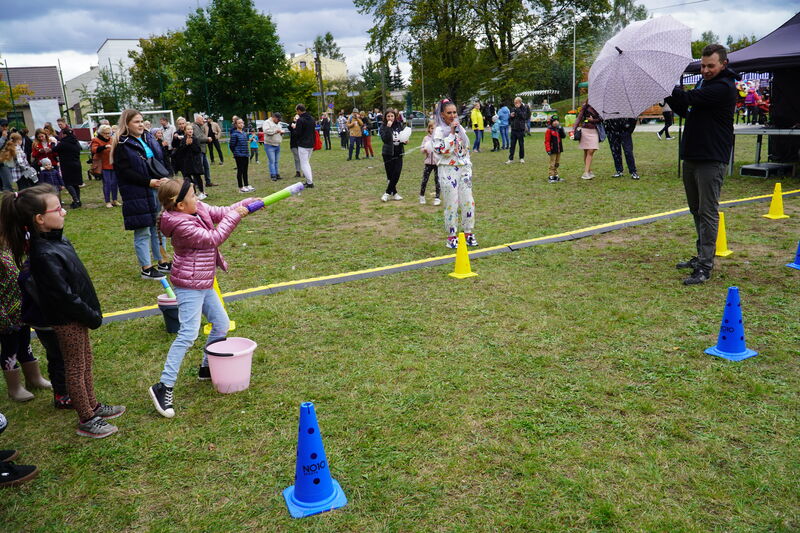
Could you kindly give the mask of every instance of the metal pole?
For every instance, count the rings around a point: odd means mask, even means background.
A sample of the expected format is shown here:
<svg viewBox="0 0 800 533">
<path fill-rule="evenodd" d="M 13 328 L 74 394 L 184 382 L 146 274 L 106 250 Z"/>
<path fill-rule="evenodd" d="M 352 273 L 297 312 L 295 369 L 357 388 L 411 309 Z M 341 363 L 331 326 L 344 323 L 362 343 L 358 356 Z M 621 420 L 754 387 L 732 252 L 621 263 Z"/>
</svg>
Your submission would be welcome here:
<svg viewBox="0 0 800 533">
<path fill-rule="evenodd" d="M 67 92 L 65 84 L 63 78 L 63 74 L 60 63 L 60 59 L 58 59 L 58 69 L 62 87 L 62 89 L 64 96 L 64 101 L 66 118 L 69 119 L 69 106 L 67 96 Z M 74 118 L 77 123 L 77 118 L 76 113 L 73 113 Z"/>
<path fill-rule="evenodd" d="M 573 14 L 573 55 L 572 78 L 572 105 L 571 109 L 574 110 L 575 109 L 576 87 L 576 20 L 574 12 Z"/>
<path fill-rule="evenodd" d="M 113 91 L 114 89 L 114 94 L 117 111 L 123 111 L 120 107 L 117 89 L 116 86 L 116 81 L 113 72 L 112 64 L 110 58 L 108 58 L 110 76 L 111 76 Z"/>
<path fill-rule="evenodd" d="M 424 55 L 420 53 L 420 65 L 421 77 L 422 99 L 422 105 L 421 109 L 427 118 L 427 112 L 425 106 L 425 97 L 424 74 Z"/>
<path fill-rule="evenodd" d="M 16 114 L 17 114 L 12 87 L 9 68 L 7 64 L 7 60 L 4 60 L 7 80 L 9 93 L 12 106 L 13 112 L 15 116 L 15 122 L 17 121 Z"/>
<path fill-rule="evenodd" d="M 209 114 L 211 113 L 208 91 L 207 82 L 207 74 L 206 76 L 204 57 L 201 57 L 201 66 L 203 74 L 203 79 L 204 89 L 206 104 L 206 113 Z"/>
<path fill-rule="evenodd" d="M 324 98 L 323 82 L 321 68 L 321 60 L 319 55 L 319 51 L 315 49 L 315 67 L 319 89 L 320 95 L 320 99 L 318 99 L 318 116 L 321 116 L 321 112 L 320 101 L 324 105 Z"/>
<path fill-rule="evenodd" d="M 383 50 L 381 44 L 380 53 L 380 60 L 381 82 L 381 92 L 382 110 L 384 113 L 386 108 L 385 87 L 385 75 Z"/>
</svg>

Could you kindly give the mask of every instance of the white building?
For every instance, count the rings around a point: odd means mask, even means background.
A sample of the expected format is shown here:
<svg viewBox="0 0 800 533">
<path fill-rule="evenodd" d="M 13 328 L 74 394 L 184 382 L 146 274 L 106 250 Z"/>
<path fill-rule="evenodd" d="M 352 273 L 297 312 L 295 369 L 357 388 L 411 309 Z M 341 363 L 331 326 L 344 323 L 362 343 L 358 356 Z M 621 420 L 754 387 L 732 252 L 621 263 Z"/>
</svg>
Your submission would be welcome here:
<svg viewBox="0 0 800 533">
<path fill-rule="evenodd" d="M 115 71 L 121 61 L 124 69 L 130 69 L 133 65 L 133 61 L 128 57 L 128 52 L 135 51 L 141 54 L 141 48 L 139 44 L 139 39 L 106 39 L 97 51 L 98 59 L 98 67 L 107 69 L 110 63 Z"/>
</svg>

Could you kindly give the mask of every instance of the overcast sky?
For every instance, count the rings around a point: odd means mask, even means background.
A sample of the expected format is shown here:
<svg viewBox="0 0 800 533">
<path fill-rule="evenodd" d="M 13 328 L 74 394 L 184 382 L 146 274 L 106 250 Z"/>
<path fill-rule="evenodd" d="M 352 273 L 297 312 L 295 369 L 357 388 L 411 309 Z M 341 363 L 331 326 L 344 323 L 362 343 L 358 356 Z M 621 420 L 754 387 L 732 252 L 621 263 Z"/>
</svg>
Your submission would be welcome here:
<svg viewBox="0 0 800 533">
<path fill-rule="evenodd" d="M 65 0 L 53 1 L 9 0 L 3 0 L 4 7 L 0 13 L 0 55 L 11 66 L 55 65 L 60 58 L 65 80 L 88 70 L 89 66 L 97 63 L 96 52 L 106 38 L 138 38 L 181 28 L 188 12 L 199 6 L 205 7 L 207 0 L 137 0 L 131 3 L 102 0 Z M 350 74 L 357 74 L 368 56 L 365 50 L 371 19 L 358 13 L 350 0 L 255 0 L 257 9 L 272 15 L 286 52 L 299 52 L 312 43 L 315 36 L 330 31 L 346 56 Z M 758 39 L 776 28 L 800 9 L 800 0 L 708 0 L 703 2 L 674 0 L 639 0 L 655 15 L 669 14 L 693 28 L 693 38 L 698 38 L 703 31 L 712 30 L 724 41 L 728 34 L 738 36 L 755 34 Z M 411 72 L 408 64 L 400 64 L 406 77 Z"/>
</svg>

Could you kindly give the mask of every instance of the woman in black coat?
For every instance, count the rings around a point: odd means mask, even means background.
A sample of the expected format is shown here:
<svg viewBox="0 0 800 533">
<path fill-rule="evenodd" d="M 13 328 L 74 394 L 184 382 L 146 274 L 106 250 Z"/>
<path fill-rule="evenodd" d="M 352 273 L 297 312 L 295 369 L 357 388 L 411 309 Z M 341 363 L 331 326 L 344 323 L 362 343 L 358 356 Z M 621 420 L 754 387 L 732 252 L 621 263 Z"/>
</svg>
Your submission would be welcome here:
<svg viewBox="0 0 800 533">
<path fill-rule="evenodd" d="M 81 147 L 78 141 L 75 137 L 71 129 L 67 128 L 62 130 L 63 136 L 60 141 L 56 146 L 54 150 L 59 156 L 60 166 L 62 177 L 65 185 L 73 201 L 71 205 L 73 209 L 81 207 L 80 191 L 79 187 L 82 181 Z"/>
<path fill-rule="evenodd" d="M 393 109 L 388 109 L 384 114 L 384 121 L 380 131 L 380 136 L 383 142 L 382 154 L 387 180 L 387 187 L 385 192 L 380 199 L 385 202 L 391 199 L 396 200 L 402 200 L 402 196 L 398 194 L 396 187 L 401 175 L 403 163 L 404 147 L 405 143 L 401 143 L 398 138 L 400 132 L 403 128 L 403 124 L 397 118 L 397 112 Z"/>
</svg>

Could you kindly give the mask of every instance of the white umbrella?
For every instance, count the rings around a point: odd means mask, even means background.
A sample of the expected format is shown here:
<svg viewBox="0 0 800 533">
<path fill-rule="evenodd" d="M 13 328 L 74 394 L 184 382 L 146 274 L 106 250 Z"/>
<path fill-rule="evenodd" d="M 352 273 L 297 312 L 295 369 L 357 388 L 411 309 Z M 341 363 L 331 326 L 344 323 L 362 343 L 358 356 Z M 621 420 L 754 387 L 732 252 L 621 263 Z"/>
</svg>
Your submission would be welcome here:
<svg viewBox="0 0 800 533">
<path fill-rule="evenodd" d="M 669 95 L 687 66 L 692 61 L 691 50 L 691 29 L 668 15 L 652 19 L 633 22 L 607 41 L 590 70 L 589 77 L 589 103 L 604 118 L 638 117 L 640 113 Z"/>
</svg>

